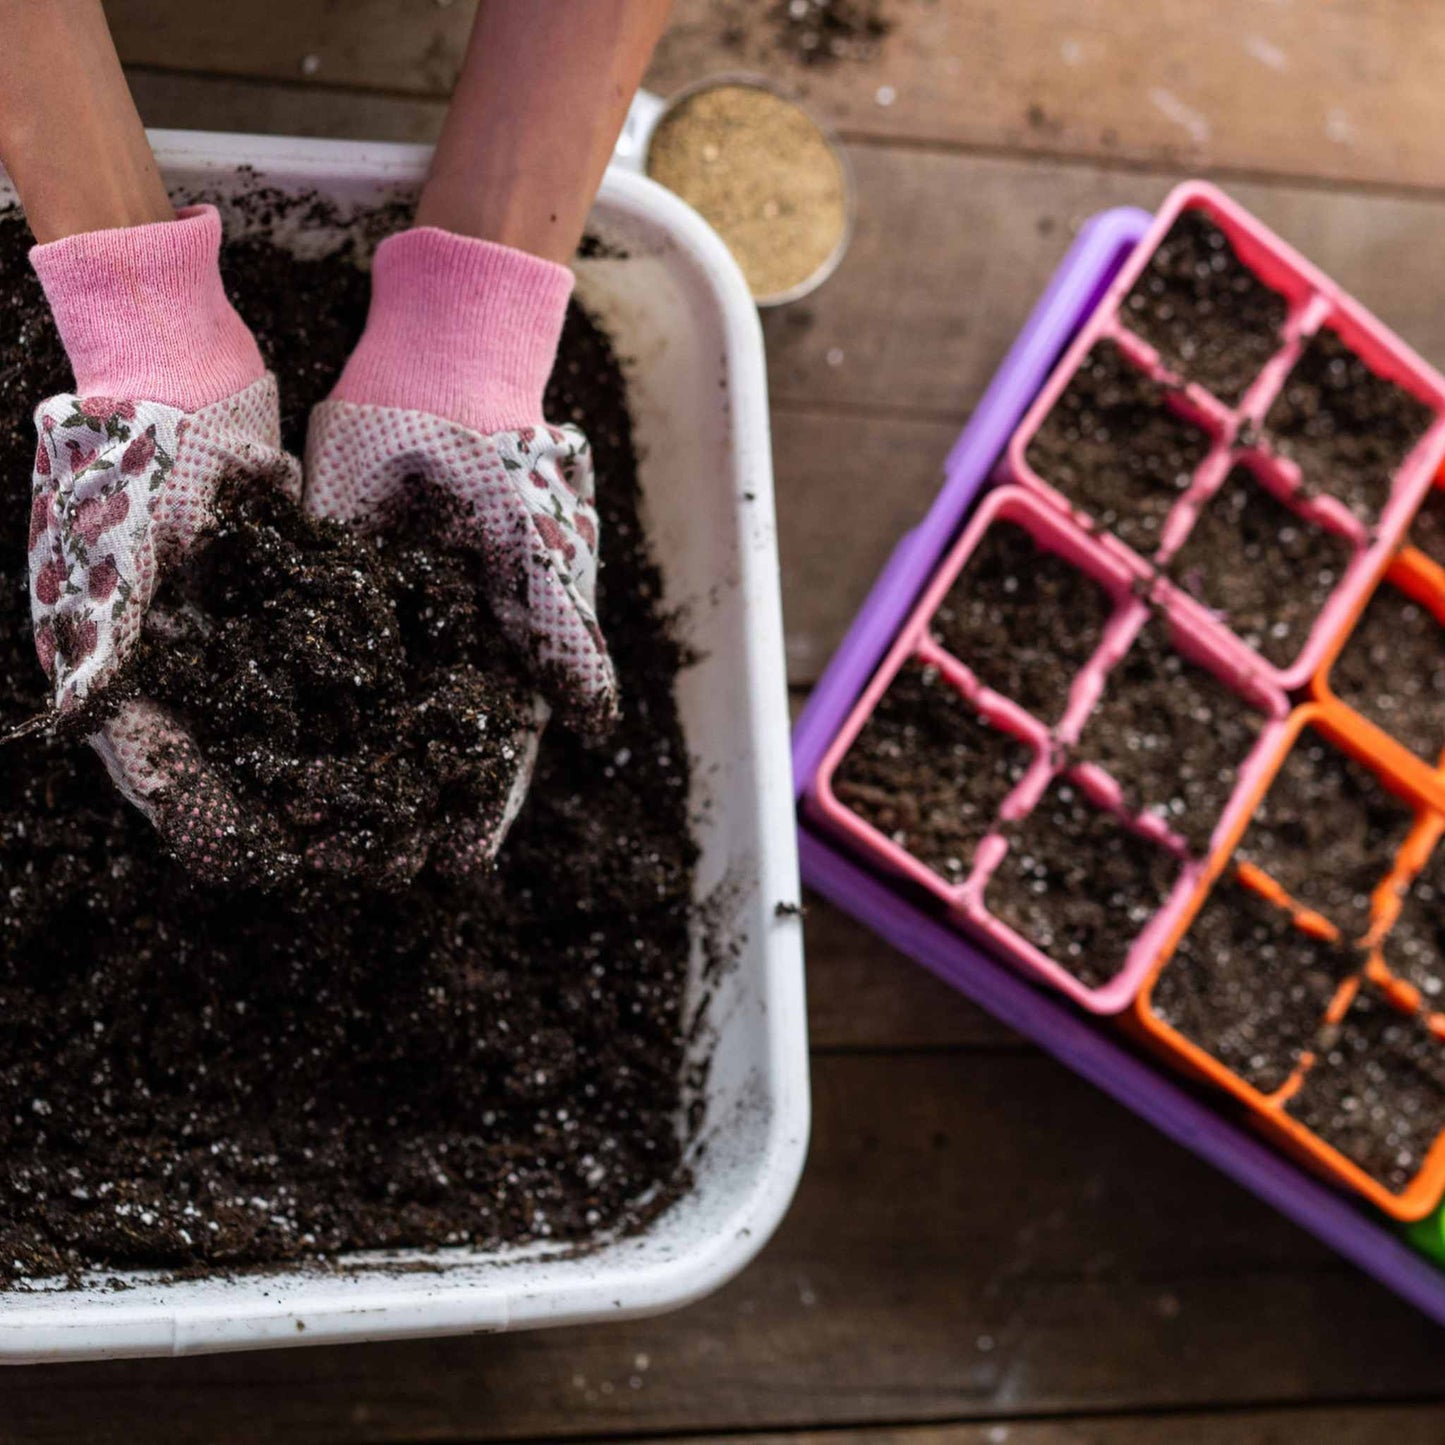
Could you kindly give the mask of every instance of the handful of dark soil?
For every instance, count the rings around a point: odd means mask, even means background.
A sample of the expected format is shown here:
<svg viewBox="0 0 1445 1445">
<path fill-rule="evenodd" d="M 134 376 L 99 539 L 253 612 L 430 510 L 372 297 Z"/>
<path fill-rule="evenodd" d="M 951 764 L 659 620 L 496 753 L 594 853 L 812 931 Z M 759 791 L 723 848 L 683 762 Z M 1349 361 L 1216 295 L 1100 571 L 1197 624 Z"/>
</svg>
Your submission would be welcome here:
<svg viewBox="0 0 1445 1445">
<path fill-rule="evenodd" d="M 484 838 L 498 826 L 530 746 L 534 692 L 480 596 L 478 554 L 457 545 L 457 504 L 434 489 L 422 492 L 375 537 L 360 537 L 340 525 L 311 517 L 265 479 L 235 478 L 221 486 L 214 529 L 159 593 L 136 660 L 135 687 L 176 711 L 241 804 L 245 830 L 235 871 L 248 881 L 271 886 L 305 866 L 377 883 L 405 882 L 435 853 L 438 867 L 472 871 Z M 163 795 L 157 821 L 187 863 L 184 832 L 167 828 L 167 813 L 184 805 Z"/>
</svg>

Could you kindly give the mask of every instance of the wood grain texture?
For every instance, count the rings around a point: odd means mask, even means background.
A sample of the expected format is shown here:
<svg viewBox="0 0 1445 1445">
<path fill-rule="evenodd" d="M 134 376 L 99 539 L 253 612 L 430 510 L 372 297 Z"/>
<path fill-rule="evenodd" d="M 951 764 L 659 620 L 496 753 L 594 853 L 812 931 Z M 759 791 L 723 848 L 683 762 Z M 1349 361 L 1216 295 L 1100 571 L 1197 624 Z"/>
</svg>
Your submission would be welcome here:
<svg viewBox="0 0 1445 1445">
<path fill-rule="evenodd" d="M 1445 1406 L 1424 1405 L 1359 1408 L 1248 1410 L 1138 1417 L 1104 1416 L 1067 1421 L 1019 1421 L 1007 1425 L 975 1423 L 912 1427 L 775 1434 L 750 1434 L 740 1438 L 748 1445 L 1298 1445 L 1302 1442 L 1327 1442 L 1331 1445 L 1438 1445 L 1445 1436 Z M 723 1445 L 740 1439 L 736 1436 L 686 1437 L 691 1445 Z"/>
<path fill-rule="evenodd" d="M 680 0 L 648 82 L 665 93 L 718 69 L 759 69 L 803 90 L 822 116 L 851 135 L 1131 163 L 1305 176 L 1372 186 L 1445 186 L 1445 155 L 1437 141 L 1445 115 L 1445 11 L 1431 0 L 1368 0 L 1307 6 L 1244 0 L 1165 0 L 1143 7 L 1131 0 L 990 0 L 892 0 L 887 9 L 897 24 L 875 61 L 806 68 L 779 49 L 767 14 L 774 0 Z M 423 0 L 251 0 L 245 5 L 195 5 L 183 0 L 110 0 L 109 11 L 123 59 L 135 65 L 419 95 L 444 95 L 456 78 L 473 6 Z"/>
<path fill-rule="evenodd" d="M 1019 1036 L 822 897 L 806 893 L 805 948 L 807 961 L 810 1042 L 815 1053 L 857 1050 L 909 1050 L 940 1047 L 1027 1048 Z"/>
<path fill-rule="evenodd" d="M 127 77 L 143 121 L 150 127 L 233 131 L 249 133 L 429 143 L 435 140 L 446 107 L 442 99 L 362 93 L 312 85 L 184 74 L 135 66 L 127 68 Z"/>
<path fill-rule="evenodd" d="M 1131 163 L 1305 176 L 1375 185 L 1438 187 L 1445 182 L 1445 157 L 1436 141 L 1445 112 L 1439 80 L 1445 61 L 1445 11 L 1428 0 L 1360 0 L 1346 4 L 1295 5 L 1257 0 L 1160 0 L 1145 6 L 1130 0 L 990 0 L 894 0 L 883 8 L 896 24 L 874 61 L 805 68 L 777 50 L 769 0 L 680 0 L 650 79 L 663 92 L 720 68 L 760 70 L 801 90 L 824 118 L 849 135 Z"/>
<path fill-rule="evenodd" d="M 959 416 L 971 411 L 1081 223 L 1098 212 L 1122 204 L 1154 209 L 1184 172 L 1150 174 L 1114 171 L 1092 165 L 971 156 L 868 145 L 852 147 L 859 194 L 858 224 L 852 245 L 837 273 L 812 298 L 766 315 L 772 389 L 777 402 Z M 1445 365 L 1445 294 L 1431 282 L 1445 239 L 1445 198 L 1364 195 L 1279 183 L 1230 182 L 1228 190 L 1428 357 Z"/>
<path fill-rule="evenodd" d="M 1049 1060 L 1037 1054 L 934 1053 L 821 1057 L 815 1065 L 816 1127 L 808 1170 L 793 1212 L 755 1265 L 713 1298 L 678 1315 L 650 1321 L 522 1335 L 0 1372 L 0 1437 L 9 1445 L 131 1445 L 140 1440 L 230 1445 L 564 1438 L 887 1423 L 1337 1401 L 1445 1401 L 1440 1331 L 1269 1210 Z"/>
</svg>

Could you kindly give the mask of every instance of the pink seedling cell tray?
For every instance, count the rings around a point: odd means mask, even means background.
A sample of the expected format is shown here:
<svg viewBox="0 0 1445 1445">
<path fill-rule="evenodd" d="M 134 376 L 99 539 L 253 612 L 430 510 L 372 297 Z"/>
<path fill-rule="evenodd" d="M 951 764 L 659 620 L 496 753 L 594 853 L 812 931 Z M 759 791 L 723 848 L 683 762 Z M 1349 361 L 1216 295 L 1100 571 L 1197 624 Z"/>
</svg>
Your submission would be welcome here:
<svg viewBox="0 0 1445 1445">
<path fill-rule="evenodd" d="M 1352 556 L 1297 655 L 1287 665 L 1275 666 L 1232 632 L 1227 641 L 1242 667 L 1287 693 L 1305 686 L 1392 558 L 1445 453 L 1445 380 L 1379 321 L 1269 229 L 1216 188 L 1193 180 L 1175 189 L 1015 430 L 998 473 L 1024 486 L 1098 536 L 1103 546 L 1175 612 L 1218 620 L 1214 612 L 1160 573 L 1186 541 L 1198 516 L 1237 463 L 1245 465 L 1266 488 L 1309 523 L 1339 535 L 1348 541 Z M 1036 472 L 1027 459 L 1031 441 L 1095 346 L 1111 340 L 1129 364 L 1166 388 L 1166 406 L 1209 434 L 1210 447 L 1164 521 L 1157 550 L 1147 558 L 1108 531 Z M 1288 302 L 1279 346 L 1233 407 L 1170 369 L 1147 341 L 1130 329 L 1121 315 L 1125 300 L 1182 212 L 1198 209 L 1224 232 L 1242 263 Z M 1375 374 L 1397 384 L 1435 411 L 1437 415 L 1394 473 L 1387 501 L 1373 524 L 1367 524 L 1339 498 L 1311 492 L 1295 461 L 1272 451 L 1262 423 L 1306 344 L 1323 328 L 1334 332 Z"/>
<path fill-rule="evenodd" d="M 1175 925 L 1206 880 L 1209 860 L 1248 802 L 1285 726 L 1289 708 L 1285 694 L 1247 667 L 1222 640 L 1222 633 L 1168 596 L 1146 603 L 1135 593 L 1136 576 L 1116 552 L 1074 526 L 1059 510 L 1022 487 L 1005 486 L 988 493 L 903 626 L 890 650 L 821 760 L 807 805 L 823 825 L 891 872 L 911 880 L 939 900 L 956 923 L 1033 977 L 1041 979 L 1095 1013 L 1112 1014 L 1127 1007 L 1158 958 Z M 1028 747 L 1033 759 L 1001 804 L 993 827 L 978 845 L 965 878 L 955 883 L 932 869 L 843 803 L 833 788 L 834 775 L 902 667 L 912 659 L 932 667 L 988 724 Z M 1122 659 L 1152 614 L 1166 619 L 1175 649 L 1206 669 L 1265 718 L 1258 737 L 1240 769 L 1233 790 L 1214 825 L 1205 855 L 1193 856 L 1165 819 L 1150 811 L 1130 812 L 1119 784 L 1096 763 L 1073 764 L 1070 753 L 1104 691 L 1109 670 Z M 1092 988 L 996 916 L 987 905 L 987 886 L 1009 851 L 1006 827 L 1027 818 L 1059 777 L 1071 782 L 1087 800 L 1178 860 L 1178 874 L 1166 900 L 1138 931 L 1117 974 Z M 1027 531 L 1036 545 L 1096 580 L 1110 597 L 1113 607 L 1094 652 L 1071 681 L 1066 709 L 1052 728 L 979 680 L 964 658 L 945 651 L 931 631 L 934 616 L 991 527 L 1004 521 Z"/>
</svg>

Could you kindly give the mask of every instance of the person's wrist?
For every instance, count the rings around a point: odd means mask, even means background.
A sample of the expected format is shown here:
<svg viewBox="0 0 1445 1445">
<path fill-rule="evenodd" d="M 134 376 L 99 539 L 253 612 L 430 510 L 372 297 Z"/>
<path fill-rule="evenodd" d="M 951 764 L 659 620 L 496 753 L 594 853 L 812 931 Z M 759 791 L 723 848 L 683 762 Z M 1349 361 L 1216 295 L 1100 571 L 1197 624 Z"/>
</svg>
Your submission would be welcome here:
<svg viewBox="0 0 1445 1445">
<path fill-rule="evenodd" d="M 366 330 L 333 393 L 333 399 L 427 412 L 482 432 L 517 429 L 541 421 L 544 389 L 554 363 L 574 279 L 568 268 L 507 246 L 421 226 L 389 238 L 378 248 L 373 267 L 372 296 Z"/>
<path fill-rule="evenodd" d="M 175 220 L 80 233 L 32 249 L 31 260 L 43 286 L 81 393 L 152 400 L 192 412 L 241 390 L 265 375 L 265 366 L 252 335 L 226 297 L 219 270 L 220 220 L 213 206 L 195 206 L 182 211 Z"/>
</svg>

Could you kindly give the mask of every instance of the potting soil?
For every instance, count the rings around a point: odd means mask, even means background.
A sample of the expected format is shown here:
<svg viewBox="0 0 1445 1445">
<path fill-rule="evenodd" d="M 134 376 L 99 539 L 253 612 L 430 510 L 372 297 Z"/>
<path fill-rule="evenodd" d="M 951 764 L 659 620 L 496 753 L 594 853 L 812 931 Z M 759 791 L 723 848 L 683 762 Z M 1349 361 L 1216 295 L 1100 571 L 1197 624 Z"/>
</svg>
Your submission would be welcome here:
<svg viewBox="0 0 1445 1445">
<path fill-rule="evenodd" d="M 683 1002 L 696 852 L 687 821 L 688 761 L 672 687 L 683 658 L 661 607 L 661 582 L 643 528 L 623 378 L 606 336 L 574 307 L 548 395 L 548 416 L 583 424 L 595 449 L 603 527 L 600 611 L 622 682 L 623 719 L 606 745 L 548 731 L 533 790 L 493 876 L 463 886 L 428 868 L 401 893 L 307 875 L 278 890 L 205 888 L 168 856 L 153 828 L 117 797 L 89 749 L 35 735 L 0 753 L 0 1287 L 28 1278 L 152 1266 L 184 1274 L 325 1258 L 359 1248 L 588 1239 L 647 1220 L 687 1184 L 682 1158 Z M 26 255 L 30 237 L 15 214 L 0 216 L 0 527 L 0 729 L 40 712 L 47 694 L 30 635 L 25 547 L 34 402 L 71 382 Z M 280 377 L 290 446 L 299 446 L 306 410 L 327 391 L 364 320 L 368 285 L 347 254 L 303 262 L 261 239 L 229 246 L 225 264 L 234 295 Z"/>
</svg>

